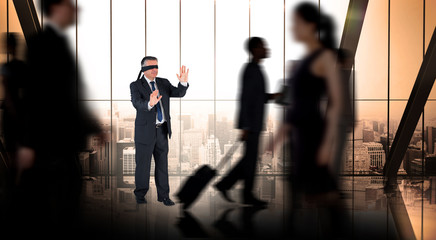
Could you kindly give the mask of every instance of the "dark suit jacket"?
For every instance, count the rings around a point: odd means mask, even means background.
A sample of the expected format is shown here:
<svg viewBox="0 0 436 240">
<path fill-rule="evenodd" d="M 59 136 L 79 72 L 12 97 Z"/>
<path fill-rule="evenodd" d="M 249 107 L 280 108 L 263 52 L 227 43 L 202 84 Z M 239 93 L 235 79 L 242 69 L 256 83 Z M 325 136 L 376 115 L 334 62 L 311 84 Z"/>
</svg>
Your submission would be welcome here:
<svg viewBox="0 0 436 240">
<path fill-rule="evenodd" d="M 5 92 L 4 100 L 2 103 L 3 114 L 2 123 L 2 128 L 4 135 L 4 139 L 7 151 L 11 152 L 15 152 L 22 135 L 22 126 L 21 122 L 23 118 L 22 113 L 22 96 L 26 87 L 26 83 L 29 79 L 27 65 L 22 61 L 14 59 L 14 60 L 4 64 L 1 71 L 1 75 L 3 76 L 3 84 Z"/>
<path fill-rule="evenodd" d="M 131 101 L 137 112 L 135 123 L 135 142 L 146 144 L 155 140 L 156 136 L 156 124 L 157 108 L 155 105 L 152 109 L 148 110 L 148 104 L 150 96 L 152 92 L 145 78 L 143 77 L 130 84 L 131 94 Z M 170 97 L 183 97 L 186 93 L 188 86 L 186 87 L 179 83 L 178 87 L 174 87 L 167 79 L 157 77 L 155 80 L 160 94 L 162 97 L 161 101 L 164 109 L 164 115 L 167 122 L 169 136 L 171 139 L 171 127 L 170 104 Z"/>
<path fill-rule="evenodd" d="M 26 115 L 24 119 L 25 133 L 23 137 L 22 144 L 36 149 L 40 152 L 52 155 L 59 152 L 61 156 L 83 150 L 85 147 L 87 136 L 94 133 L 98 133 L 101 130 L 98 123 L 87 110 L 83 103 L 79 101 L 80 93 L 84 90 L 81 84 L 80 78 L 73 53 L 65 37 L 61 35 L 49 26 L 45 26 L 44 30 L 32 38 L 28 43 L 28 68 L 27 70 L 29 74 L 28 85 L 24 99 L 24 111 Z"/>
<path fill-rule="evenodd" d="M 257 63 L 249 62 L 251 63 L 246 64 L 245 69 L 243 72 L 241 85 L 242 87 L 240 95 L 240 100 L 238 128 L 241 129 L 245 129 L 254 132 L 259 132 L 263 130 L 264 114 L 264 106 L 267 101 L 272 98 L 272 95 L 265 92 L 266 91 L 265 82 L 264 76 L 262 71 Z"/>
</svg>

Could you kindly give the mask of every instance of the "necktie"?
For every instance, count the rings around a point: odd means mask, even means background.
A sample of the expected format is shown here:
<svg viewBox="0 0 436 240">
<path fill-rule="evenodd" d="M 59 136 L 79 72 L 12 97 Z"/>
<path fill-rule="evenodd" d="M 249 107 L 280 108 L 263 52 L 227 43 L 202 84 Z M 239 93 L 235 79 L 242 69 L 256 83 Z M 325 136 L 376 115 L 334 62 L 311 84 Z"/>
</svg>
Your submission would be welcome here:
<svg viewBox="0 0 436 240">
<path fill-rule="evenodd" d="M 157 117 L 159 122 L 162 121 L 162 112 L 161 107 L 159 101 L 156 105 L 158 106 L 156 106 L 157 108 L 157 112 L 158 116 Z M 155 91 L 156 90 L 155 86 L 155 82 L 153 81 L 150 82 L 152 86 L 152 91 Z"/>
</svg>

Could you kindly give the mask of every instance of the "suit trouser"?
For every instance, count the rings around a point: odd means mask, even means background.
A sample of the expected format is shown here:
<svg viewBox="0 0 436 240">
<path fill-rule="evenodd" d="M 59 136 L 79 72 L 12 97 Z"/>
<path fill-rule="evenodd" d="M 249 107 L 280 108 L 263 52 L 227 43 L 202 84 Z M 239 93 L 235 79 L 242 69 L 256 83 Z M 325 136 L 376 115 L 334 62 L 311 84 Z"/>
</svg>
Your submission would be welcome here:
<svg viewBox="0 0 436 240">
<path fill-rule="evenodd" d="M 259 136 L 259 132 L 250 132 L 245 143 L 245 151 L 244 155 L 237 165 L 217 184 L 218 187 L 224 189 L 229 189 L 239 180 L 244 180 L 244 197 L 251 197 L 254 184 L 254 179 L 256 167 L 258 156 Z"/>
<path fill-rule="evenodd" d="M 153 142 L 149 144 L 135 143 L 136 152 L 135 157 L 136 164 L 135 177 L 135 182 L 136 188 L 134 192 L 137 197 L 141 197 L 145 196 L 149 189 L 149 185 L 151 161 L 152 156 L 154 156 L 155 162 L 155 181 L 157 189 L 158 200 L 169 197 L 168 167 L 168 132 L 167 125 L 165 124 L 159 128 L 156 128 L 156 138 Z"/>
</svg>

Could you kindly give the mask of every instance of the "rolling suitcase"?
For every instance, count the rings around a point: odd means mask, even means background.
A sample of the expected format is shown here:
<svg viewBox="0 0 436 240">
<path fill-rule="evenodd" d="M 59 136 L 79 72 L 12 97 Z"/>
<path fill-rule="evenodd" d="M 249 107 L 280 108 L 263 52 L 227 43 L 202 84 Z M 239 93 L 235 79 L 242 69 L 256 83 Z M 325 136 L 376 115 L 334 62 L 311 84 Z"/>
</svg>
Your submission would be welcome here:
<svg viewBox="0 0 436 240">
<path fill-rule="evenodd" d="M 218 170 L 219 170 L 228 162 L 239 146 L 241 144 L 237 141 L 229 150 L 226 154 L 220 161 L 218 165 L 215 169 L 208 165 L 204 165 L 200 167 L 196 170 L 194 174 L 189 177 L 182 186 L 180 190 L 176 195 L 179 200 L 179 202 L 183 204 L 183 209 L 185 210 L 189 208 L 195 201 L 199 197 L 200 193 L 204 190 L 207 185 L 216 175 Z"/>
</svg>

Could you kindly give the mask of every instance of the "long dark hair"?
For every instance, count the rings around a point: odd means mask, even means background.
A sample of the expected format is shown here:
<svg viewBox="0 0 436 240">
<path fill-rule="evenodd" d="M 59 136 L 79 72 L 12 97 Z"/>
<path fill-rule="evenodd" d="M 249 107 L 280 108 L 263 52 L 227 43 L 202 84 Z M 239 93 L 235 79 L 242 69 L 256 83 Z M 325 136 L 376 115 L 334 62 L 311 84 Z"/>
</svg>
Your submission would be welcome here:
<svg viewBox="0 0 436 240">
<path fill-rule="evenodd" d="M 305 21 L 310 23 L 314 23 L 319 34 L 319 39 L 322 45 L 326 48 L 333 49 L 337 48 L 336 41 L 334 37 L 334 25 L 332 19 L 328 16 L 322 13 L 316 5 L 311 3 L 306 2 L 298 5 L 297 6 L 294 11 L 299 16 Z"/>
</svg>

